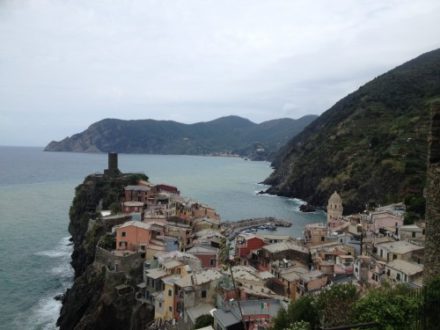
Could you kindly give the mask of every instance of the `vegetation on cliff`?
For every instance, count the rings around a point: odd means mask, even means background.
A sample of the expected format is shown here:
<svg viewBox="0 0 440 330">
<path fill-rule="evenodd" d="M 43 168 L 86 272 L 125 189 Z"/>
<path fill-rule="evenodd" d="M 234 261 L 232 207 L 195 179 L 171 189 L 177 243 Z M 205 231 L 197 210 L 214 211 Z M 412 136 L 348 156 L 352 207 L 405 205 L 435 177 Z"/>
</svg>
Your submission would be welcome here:
<svg viewBox="0 0 440 330">
<path fill-rule="evenodd" d="M 408 221 L 424 215 L 423 191 L 425 182 L 430 103 L 440 97 L 440 50 L 436 50 L 420 56 L 376 78 L 341 100 L 312 123 L 301 133 L 292 139 L 279 153 L 273 163 L 275 170 L 265 183 L 272 185 L 268 192 L 281 195 L 301 198 L 314 205 L 324 206 L 332 192 L 337 190 L 343 198 L 346 213 L 364 210 L 366 206 L 406 200 L 411 216 Z"/>
<path fill-rule="evenodd" d="M 296 329 L 310 330 L 333 327 L 353 325 L 352 328 L 356 329 L 355 324 L 376 323 L 368 328 L 373 330 L 386 329 L 434 329 L 438 324 L 440 317 L 437 311 L 437 306 L 440 295 L 440 279 L 436 278 L 422 289 L 416 290 L 405 285 L 390 286 L 385 283 L 379 288 L 370 288 L 362 295 L 357 291 L 357 287 L 351 284 L 336 285 L 315 295 L 306 295 L 289 304 L 287 311 L 282 309 L 273 321 L 273 330 Z"/>
<path fill-rule="evenodd" d="M 140 120 L 128 120 L 106 119 L 93 124 L 83 132 L 58 142 L 53 141 L 46 147 L 46 151 L 106 152 L 162 154 L 184 154 L 203 155 L 228 152 L 258 160 L 268 158 L 272 155 L 291 138 L 300 132 L 317 117 L 313 115 L 309 115 L 296 120 L 287 118 L 267 121 L 260 124 L 256 124 L 246 119 L 235 116 L 224 117 L 208 122 L 203 122 L 192 124 L 184 124 L 172 121 Z"/>
<path fill-rule="evenodd" d="M 112 223 L 108 223 L 102 220 L 99 215 L 99 209 L 107 209 L 113 205 L 118 204 L 123 192 L 123 188 L 127 185 L 137 183 L 139 179 L 148 180 L 148 177 L 142 174 L 123 174 L 118 176 L 92 175 L 86 177 L 83 183 L 76 188 L 75 196 L 70 209 L 70 219 L 69 228 L 74 246 L 71 263 L 75 271 L 75 279 L 72 287 L 68 289 L 63 299 L 63 305 L 57 323 L 62 330 L 71 329 L 120 329 L 125 328 L 140 329 L 151 317 L 148 310 L 137 305 L 133 295 L 118 295 L 115 290 L 116 285 L 129 283 L 126 277 L 119 274 L 109 274 L 105 267 L 96 267 L 94 263 L 97 243 L 111 230 Z M 135 265 L 130 275 L 133 286 L 139 281 L 142 275 L 142 269 Z M 105 240 L 103 246 L 110 243 Z"/>
</svg>

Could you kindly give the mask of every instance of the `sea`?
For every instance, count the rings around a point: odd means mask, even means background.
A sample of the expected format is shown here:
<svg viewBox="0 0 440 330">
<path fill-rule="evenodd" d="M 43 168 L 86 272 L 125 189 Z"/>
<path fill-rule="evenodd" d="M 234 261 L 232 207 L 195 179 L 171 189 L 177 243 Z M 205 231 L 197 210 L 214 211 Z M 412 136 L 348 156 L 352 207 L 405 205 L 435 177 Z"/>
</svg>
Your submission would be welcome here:
<svg viewBox="0 0 440 330">
<path fill-rule="evenodd" d="M 82 182 L 85 176 L 92 173 L 102 173 L 107 166 L 107 154 L 45 152 L 39 147 L 0 147 L 0 329 L 56 329 L 56 321 L 62 304 L 53 298 L 63 292 L 72 285 L 73 271 L 69 264 L 72 248 L 68 231 L 68 213 L 74 194 L 75 187 Z M 300 200 L 258 193 L 267 187 L 260 184 L 272 171 L 269 163 L 248 161 L 240 158 L 169 155 L 143 155 L 119 154 L 119 168 L 124 172 L 142 172 L 149 176 L 151 182 L 175 185 L 180 189 L 182 195 L 214 207 L 224 220 L 232 221 L 256 217 L 272 216 L 291 221 L 293 227 L 280 229 L 272 233 L 301 237 L 305 224 L 325 221 L 324 212 L 306 213 L 299 212 Z"/>
</svg>

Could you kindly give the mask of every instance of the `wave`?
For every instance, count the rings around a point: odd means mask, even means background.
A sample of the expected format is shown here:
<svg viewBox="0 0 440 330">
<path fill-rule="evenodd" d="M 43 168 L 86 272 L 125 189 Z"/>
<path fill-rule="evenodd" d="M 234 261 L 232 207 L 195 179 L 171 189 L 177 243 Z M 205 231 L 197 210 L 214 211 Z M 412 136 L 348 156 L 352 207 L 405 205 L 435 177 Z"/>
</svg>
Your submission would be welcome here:
<svg viewBox="0 0 440 330">
<path fill-rule="evenodd" d="M 16 320 L 15 324 L 17 329 L 39 329 L 50 330 L 59 329 L 56 325 L 57 320 L 62 306 L 61 302 L 54 299 L 55 295 L 62 293 L 63 292 L 54 292 L 53 295 L 48 296 L 41 298 L 38 302 L 31 310 L 24 313 Z"/>
<path fill-rule="evenodd" d="M 51 274 L 56 275 L 61 278 L 69 278 L 69 279 L 73 278 L 73 269 L 68 261 L 67 262 L 53 268 L 50 271 Z"/>
<path fill-rule="evenodd" d="M 307 202 L 298 198 L 290 198 L 288 199 L 300 205 L 308 204 L 307 203 Z"/>
<path fill-rule="evenodd" d="M 254 194 L 258 196 L 271 197 L 279 197 L 279 196 L 271 194 L 265 193 L 261 193 L 261 190 L 256 190 L 255 189 Z"/>
<path fill-rule="evenodd" d="M 47 250 L 36 252 L 34 255 L 47 257 L 52 258 L 70 257 L 72 251 L 72 247 L 70 242 L 70 238 L 69 236 L 67 237 L 63 237 L 58 243 L 53 250 Z"/>
<path fill-rule="evenodd" d="M 56 300 L 55 296 L 62 294 L 71 286 L 74 273 L 70 263 L 70 255 L 72 251 L 72 247 L 70 241 L 70 237 L 63 237 L 53 250 L 41 251 L 34 254 L 37 255 L 52 258 L 59 258 L 59 262 L 56 262 L 56 265 L 47 272 L 52 280 L 57 283 L 55 288 L 45 293 L 43 298 L 38 301 L 31 310 L 19 316 L 16 321 L 17 328 L 26 329 L 40 329 L 49 330 L 58 329 L 56 324 L 60 311 L 62 305 L 60 301 Z"/>
</svg>

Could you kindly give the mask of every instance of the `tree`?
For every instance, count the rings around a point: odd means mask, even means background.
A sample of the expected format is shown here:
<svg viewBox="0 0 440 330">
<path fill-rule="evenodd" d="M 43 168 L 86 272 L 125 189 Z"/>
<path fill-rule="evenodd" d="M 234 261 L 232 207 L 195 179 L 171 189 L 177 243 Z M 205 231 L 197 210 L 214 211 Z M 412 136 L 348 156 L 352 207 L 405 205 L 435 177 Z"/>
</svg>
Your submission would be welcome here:
<svg viewBox="0 0 440 330">
<path fill-rule="evenodd" d="M 316 300 L 312 295 L 307 295 L 300 298 L 294 303 L 289 305 L 287 314 L 288 316 L 288 320 L 289 324 L 297 322 L 303 321 L 307 322 L 312 329 L 313 329 L 319 325 L 319 312 L 317 308 Z"/>
<path fill-rule="evenodd" d="M 314 329 L 318 327 L 319 323 L 319 311 L 317 310 L 315 297 L 310 295 L 306 295 L 293 302 L 290 303 L 287 310 L 281 309 L 276 317 L 273 322 L 273 330 L 279 330 L 286 329 L 293 325 L 297 323 L 306 323 L 310 329 Z"/>
<path fill-rule="evenodd" d="M 440 316 L 439 309 L 438 305 L 440 300 L 440 278 L 436 277 L 426 284 L 424 288 L 423 295 L 423 313 L 424 329 L 435 329 L 440 323 Z"/>
<path fill-rule="evenodd" d="M 321 323 L 327 327 L 348 324 L 350 324 L 352 317 L 352 309 L 354 304 L 358 298 L 358 294 L 355 286 L 351 284 L 342 284 L 340 285 L 335 285 L 326 290 L 322 291 L 318 297 L 317 303 L 317 307 L 320 312 Z"/>
<path fill-rule="evenodd" d="M 281 308 L 278 312 L 277 316 L 273 319 L 273 330 L 280 330 L 287 329 L 287 328 L 289 325 L 290 324 L 287 317 L 287 313 L 285 309 L 283 308 Z"/>
<path fill-rule="evenodd" d="M 354 321 L 359 323 L 376 321 L 379 324 L 377 328 L 371 329 L 406 329 L 410 328 L 417 322 L 422 301 L 420 295 L 415 294 L 410 288 L 400 285 L 393 288 L 385 285 L 380 288 L 373 289 L 357 301 L 353 309 Z"/>
<path fill-rule="evenodd" d="M 300 321 L 292 324 L 287 330 L 311 330 L 310 324 L 308 322 Z"/>
<path fill-rule="evenodd" d="M 200 316 L 196 319 L 196 321 L 194 327 L 194 329 L 197 329 L 205 327 L 211 325 L 213 325 L 214 319 L 210 314 L 205 314 Z"/>
</svg>

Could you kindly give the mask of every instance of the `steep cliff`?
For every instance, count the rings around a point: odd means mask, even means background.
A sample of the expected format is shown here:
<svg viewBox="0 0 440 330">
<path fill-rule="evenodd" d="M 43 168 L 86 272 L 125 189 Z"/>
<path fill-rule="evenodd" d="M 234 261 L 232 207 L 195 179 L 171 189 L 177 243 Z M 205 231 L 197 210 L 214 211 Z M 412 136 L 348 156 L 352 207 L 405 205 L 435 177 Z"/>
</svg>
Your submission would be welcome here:
<svg viewBox="0 0 440 330">
<path fill-rule="evenodd" d="M 323 206 L 332 192 L 336 190 L 340 192 L 344 201 L 345 212 L 353 212 L 363 210 L 367 204 L 381 204 L 404 200 L 409 204 L 412 212 L 423 215 L 423 189 L 425 185 L 427 142 L 430 103 L 440 96 L 440 50 L 436 50 L 420 56 L 374 79 L 338 102 L 295 137 L 280 151 L 273 163 L 276 171 L 265 181 L 272 186 L 267 192 L 280 195 L 298 197 L 314 205 Z"/>
<path fill-rule="evenodd" d="M 182 154 L 203 155 L 221 153 L 233 153 L 254 159 L 267 159 L 291 138 L 300 132 L 317 117 L 313 115 L 309 115 L 296 120 L 288 118 L 278 119 L 256 124 L 247 119 L 235 116 L 224 117 L 211 121 L 192 124 L 184 124 L 171 121 L 141 120 L 130 120 L 106 119 L 92 124 L 89 128 L 82 132 L 66 138 L 59 142 L 53 141 L 44 149 L 48 151 L 101 152 L 111 152 L 161 154 Z"/>
<path fill-rule="evenodd" d="M 73 285 L 64 295 L 62 308 L 57 322 L 61 330 L 74 329 L 142 329 L 146 322 L 151 319 L 151 311 L 136 302 L 133 290 L 122 294 L 118 293 L 115 288 L 119 285 L 125 285 L 129 287 L 135 287 L 142 277 L 142 270 L 141 263 L 134 263 L 128 275 L 109 270 L 104 264 L 95 262 L 96 246 L 101 237 L 110 230 L 114 222 L 103 221 L 98 215 L 97 209 L 101 207 L 105 209 L 116 206 L 124 186 L 135 183 L 140 179 L 149 179 L 143 174 L 122 174 L 118 176 L 92 175 L 87 177 L 82 184 L 77 187 L 75 195 L 70 211 L 70 219 L 69 228 L 74 246 L 71 263 L 75 271 L 75 279 Z M 123 216 L 119 221 L 126 221 Z"/>
</svg>

